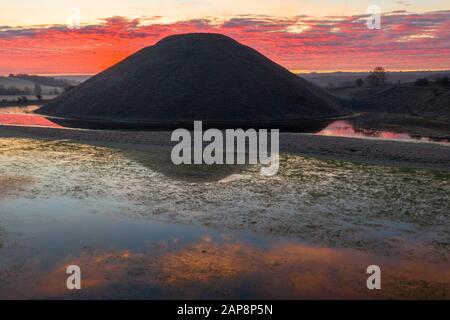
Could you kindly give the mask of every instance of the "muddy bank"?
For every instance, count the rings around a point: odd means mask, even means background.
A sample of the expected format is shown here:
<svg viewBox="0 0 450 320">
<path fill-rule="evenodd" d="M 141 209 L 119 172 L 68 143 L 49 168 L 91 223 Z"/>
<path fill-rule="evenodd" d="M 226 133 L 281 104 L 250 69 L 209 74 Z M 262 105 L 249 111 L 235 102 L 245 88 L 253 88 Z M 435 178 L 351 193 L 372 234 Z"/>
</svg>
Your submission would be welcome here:
<svg viewBox="0 0 450 320">
<path fill-rule="evenodd" d="M 280 133 L 280 148 L 282 152 L 333 160 L 343 160 L 366 164 L 371 164 L 450 171 L 450 146 L 437 143 L 390 141 L 384 140 L 322 136 L 294 133 Z M 174 144 L 170 140 L 170 132 L 139 132 L 127 131 L 87 130 L 43 128 L 0 126 L 0 137 L 19 137 L 46 140 L 67 140 L 94 145 L 120 147 L 126 149 L 145 150 L 153 146 L 170 146 Z"/>
</svg>

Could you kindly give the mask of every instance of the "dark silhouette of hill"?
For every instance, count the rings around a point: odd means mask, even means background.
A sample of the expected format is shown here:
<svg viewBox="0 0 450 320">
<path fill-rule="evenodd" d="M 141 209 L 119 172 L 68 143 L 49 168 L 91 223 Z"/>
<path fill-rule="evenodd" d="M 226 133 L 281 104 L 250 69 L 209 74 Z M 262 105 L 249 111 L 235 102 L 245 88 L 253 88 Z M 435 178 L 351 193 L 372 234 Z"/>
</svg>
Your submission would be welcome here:
<svg viewBox="0 0 450 320">
<path fill-rule="evenodd" d="M 155 45 L 143 49 L 117 64 L 43 106 L 38 112 L 43 114 L 77 118 L 122 121 L 158 122 L 187 121 L 199 120 L 229 123 L 251 121 L 257 122 L 334 117 L 340 115 L 339 107 L 333 97 L 319 88 L 285 69 L 251 48 L 243 45 L 228 37 L 218 34 L 185 34 L 167 37 Z"/>
<path fill-rule="evenodd" d="M 410 84 L 392 85 L 387 85 L 382 87 L 366 88 L 361 88 L 351 87 L 331 89 L 331 92 L 343 99 L 343 104 L 353 111 L 358 112 L 364 111 L 367 112 L 376 112 L 402 114 L 406 114 L 425 117 L 435 120 L 450 122 L 450 88 L 437 85 L 433 83 L 426 86 L 418 86 L 411 83 Z"/>
</svg>

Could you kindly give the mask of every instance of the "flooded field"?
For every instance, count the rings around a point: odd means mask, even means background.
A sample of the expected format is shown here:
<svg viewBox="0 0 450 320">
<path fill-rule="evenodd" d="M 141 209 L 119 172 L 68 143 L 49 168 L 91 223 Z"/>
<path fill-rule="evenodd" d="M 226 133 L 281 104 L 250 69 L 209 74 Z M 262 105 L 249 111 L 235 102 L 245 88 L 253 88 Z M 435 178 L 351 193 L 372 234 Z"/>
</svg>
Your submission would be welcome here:
<svg viewBox="0 0 450 320">
<path fill-rule="evenodd" d="M 29 139 L 1 138 L 0 146 L 0 298 L 232 298 L 236 299 L 273 298 L 450 298 L 450 203 L 450 174 L 445 172 L 359 165 L 341 161 L 326 161 L 286 154 L 282 155 L 280 173 L 274 177 L 260 176 L 258 166 L 173 166 L 169 160 L 169 150 L 162 147 L 141 151 L 60 141 L 41 141 Z M 67 291 L 65 268 L 69 265 L 81 266 L 83 290 Z M 382 269 L 382 290 L 369 291 L 366 286 L 366 267 L 376 264 Z"/>
</svg>

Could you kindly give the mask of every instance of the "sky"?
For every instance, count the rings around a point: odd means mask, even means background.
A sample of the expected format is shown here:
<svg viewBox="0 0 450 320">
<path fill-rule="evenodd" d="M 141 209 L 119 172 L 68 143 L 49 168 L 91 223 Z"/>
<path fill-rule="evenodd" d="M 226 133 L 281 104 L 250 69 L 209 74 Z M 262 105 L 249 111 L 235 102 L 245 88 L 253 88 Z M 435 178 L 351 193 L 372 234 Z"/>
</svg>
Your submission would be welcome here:
<svg viewBox="0 0 450 320">
<path fill-rule="evenodd" d="M 389 70 L 439 70 L 450 69 L 450 2 L 446 0 L 378 0 L 342 1 L 320 0 L 311 1 L 297 0 L 163 0 L 12 0 L 0 0 L 0 74 L 21 73 L 44 74 L 96 74 L 142 48 L 154 44 L 161 39 L 172 34 L 195 32 L 212 32 L 225 34 L 244 44 L 249 45 L 285 67 L 295 72 L 366 71 L 376 66 L 382 66 Z M 379 29 L 368 28 L 367 20 L 374 11 L 367 11 L 374 4 L 381 12 Z"/>
</svg>

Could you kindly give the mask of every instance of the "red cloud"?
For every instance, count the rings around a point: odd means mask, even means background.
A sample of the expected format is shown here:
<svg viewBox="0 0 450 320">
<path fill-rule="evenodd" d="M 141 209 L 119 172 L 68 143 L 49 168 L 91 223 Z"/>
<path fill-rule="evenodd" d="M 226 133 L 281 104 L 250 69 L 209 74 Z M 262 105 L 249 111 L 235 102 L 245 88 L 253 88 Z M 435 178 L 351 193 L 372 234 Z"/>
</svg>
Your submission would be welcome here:
<svg viewBox="0 0 450 320">
<path fill-rule="evenodd" d="M 319 19 L 303 16 L 282 19 L 264 16 L 240 16 L 219 23 L 215 20 L 207 19 L 184 21 L 168 24 L 142 25 L 139 19 L 130 20 L 124 17 L 112 17 L 104 20 L 102 24 L 85 26 L 80 29 L 69 29 L 62 25 L 31 28 L 10 28 L 6 26 L 0 26 L 0 73 L 97 73 L 145 46 L 152 45 L 165 36 L 178 33 L 199 32 L 214 32 L 226 34 L 245 44 L 253 47 L 290 69 L 313 70 L 345 70 L 368 69 L 376 65 L 382 65 L 389 69 L 450 69 L 450 11 L 442 11 L 419 14 L 401 12 L 386 13 L 382 18 L 382 30 L 368 30 L 365 23 L 366 16 L 328 17 Z"/>
</svg>

